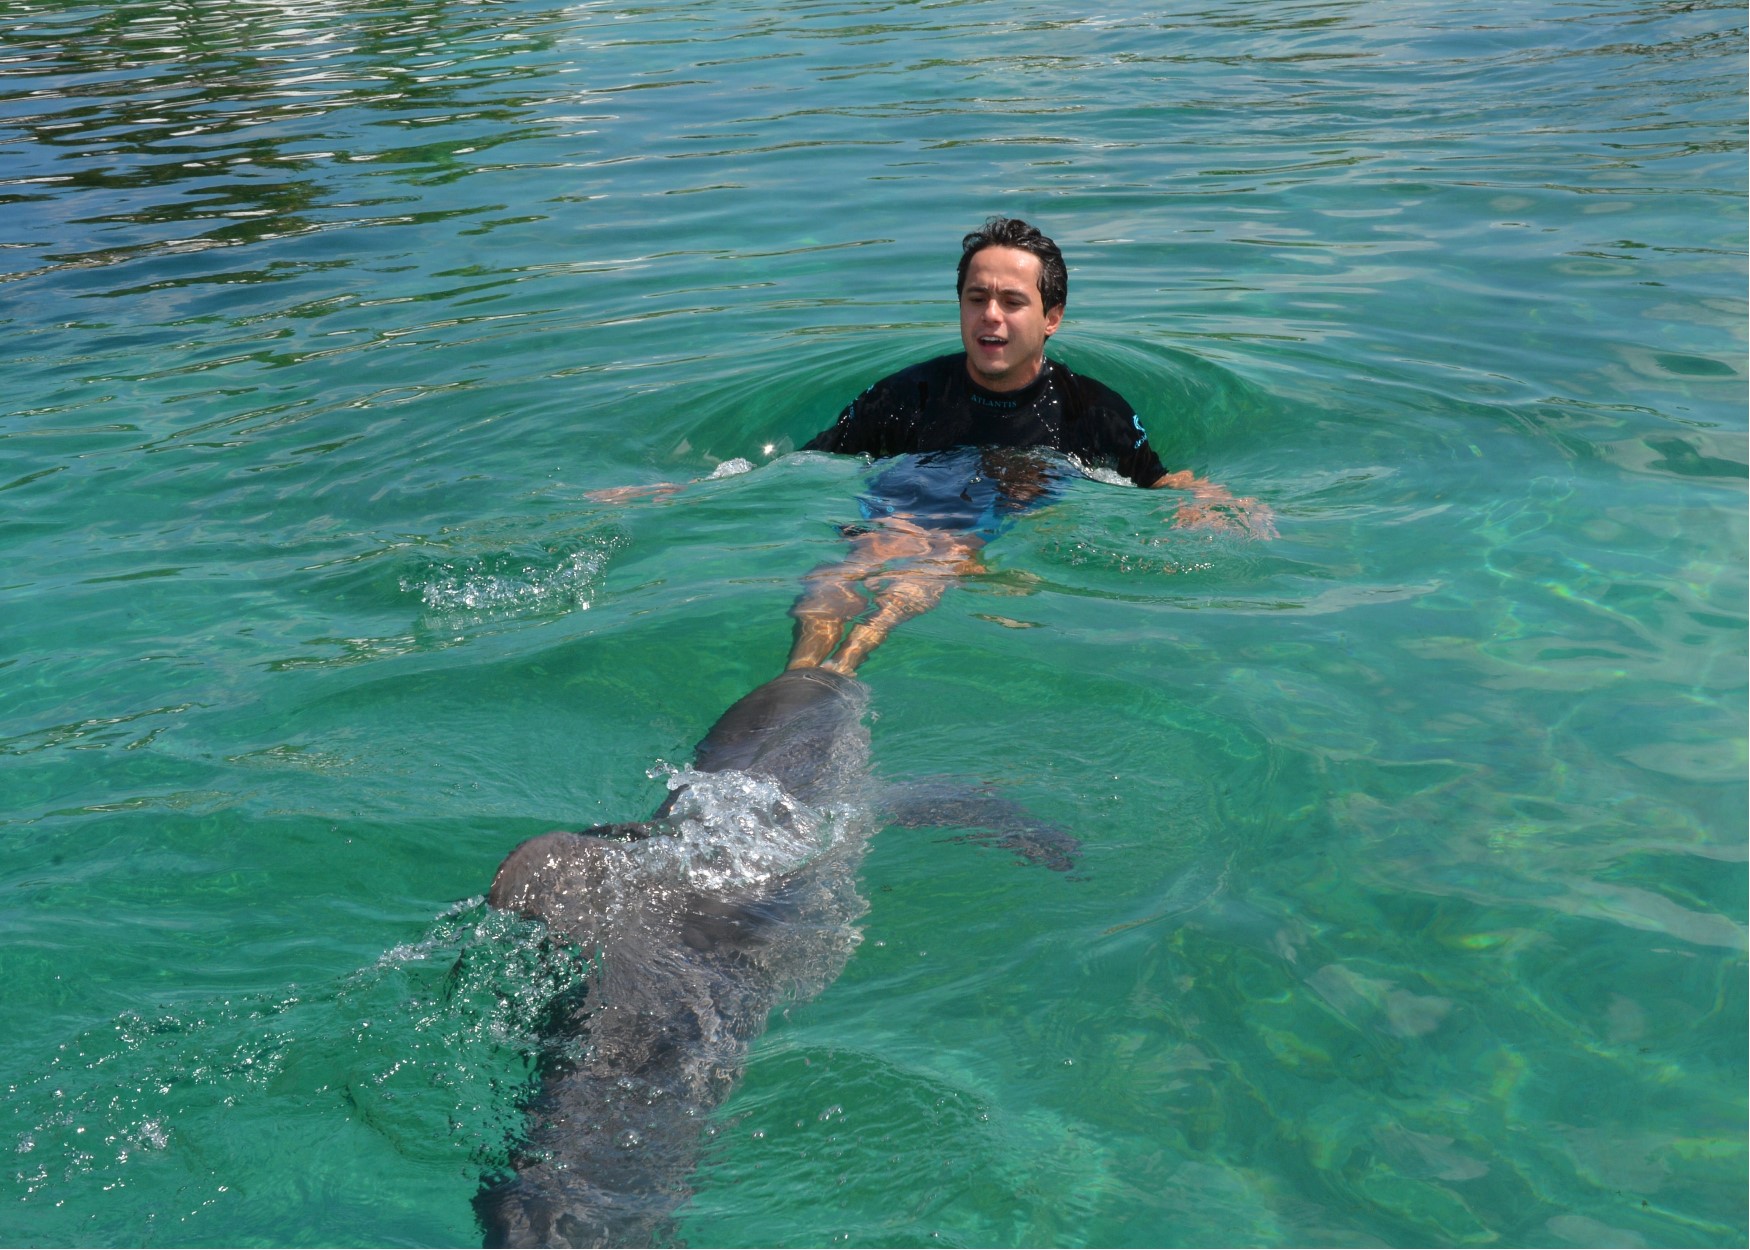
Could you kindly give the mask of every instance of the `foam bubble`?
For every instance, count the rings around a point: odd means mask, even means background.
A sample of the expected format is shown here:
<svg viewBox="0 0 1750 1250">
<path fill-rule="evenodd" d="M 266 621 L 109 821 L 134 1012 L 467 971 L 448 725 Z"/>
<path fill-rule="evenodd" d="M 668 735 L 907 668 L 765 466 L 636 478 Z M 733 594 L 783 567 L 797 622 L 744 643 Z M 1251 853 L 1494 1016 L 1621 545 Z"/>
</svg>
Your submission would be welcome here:
<svg viewBox="0 0 1750 1250">
<path fill-rule="evenodd" d="M 835 843 L 839 828 L 832 815 L 800 803 L 773 780 L 732 770 L 704 773 L 689 769 L 669 770 L 669 787 L 677 796 L 670 820 L 674 834 L 640 843 L 641 854 L 650 868 L 672 874 L 694 887 L 725 892 L 757 884 L 794 872 Z"/>
<path fill-rule="evenodd" d="M 1075 457 L 1068 457 L 1085 477 L 1110 485 L 1129 488 L 1134 488 L 1136 484 L 1128 478 L 1114 470 L 1103 466 L 1085 464 Z"/>
</svg>

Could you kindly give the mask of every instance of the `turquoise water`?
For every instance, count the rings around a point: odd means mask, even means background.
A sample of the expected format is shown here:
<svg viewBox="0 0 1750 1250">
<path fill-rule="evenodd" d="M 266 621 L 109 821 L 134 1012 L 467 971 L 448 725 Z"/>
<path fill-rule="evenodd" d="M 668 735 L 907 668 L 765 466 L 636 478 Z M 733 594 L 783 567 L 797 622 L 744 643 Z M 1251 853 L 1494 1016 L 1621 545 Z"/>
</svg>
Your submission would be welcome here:
<svg viewBox="0 0 1750 1250">
<path fill-rule="evenodd" d="M 6 1091 L 3 1241 L 9 1244 L 470 1244 L 477 1179 L 505 1160 L 549 969 L 479 899 L 504 852 L 544 828 L 643 817 L 714 716 L 783 663 L 799 578 L 840 551 L 863 467 L 791 452 L 876 375 L 954 345 L 951 272 L 959 234 L 997 210 L 1039 220 L 1068 252 L 1072 290 L 1060 355 L 1135 401 L 1164 457 L 1273 504 L 1282 536 L 1266 544 L 1170 527 L 1173 500 L 1091 481 L 1004 534 L 972 577 L 868 661 L 876 769 L 893 778 L 954 772 L 992 783 L 1084 839 L 1078 880 L 919 831 L 885 830 L 862 862 L 862 944 L 836 983 L 777 1014 L 719 1116 L 677 1234 L 692 1245 L 1745 1244 L 1745 21 L 1742 6 L 1597 0 L 1066 6 L 972 2 L 599 4 L 183 0 L 103 6 L 0 0 L 0 612 L 0 1080 Z M 601 487 L 699 478 L 738 456 L 757 466 L 655 501 L 598 502 Z"/>
</svg>

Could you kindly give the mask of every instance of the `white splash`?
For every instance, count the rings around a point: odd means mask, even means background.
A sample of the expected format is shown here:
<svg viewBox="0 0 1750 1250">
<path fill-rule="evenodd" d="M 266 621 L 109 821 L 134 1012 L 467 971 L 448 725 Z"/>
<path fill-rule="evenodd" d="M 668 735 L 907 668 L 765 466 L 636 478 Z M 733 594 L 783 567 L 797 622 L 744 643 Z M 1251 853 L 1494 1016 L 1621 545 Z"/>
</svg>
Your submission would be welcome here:
<svg viewBox="0 0 1750 1250">
<path fill-rule="evenodd" d="M 773 780 L 732 770 L 709 772 L 664 767 L 671 790 L 678 796 L 669 818 L 673 833 L 638 843 L 638 856 L 651 871 L 709 891 L 733 891 L 779 878 L 796 870 L 835 844 L 840 828 L 832 813 L 814 809 L 796 800 Z"/>
<path fill-rule="evenodd" d="M 562 555 L 556 565 L 524 561 L 505 568 L 505 561 L 481 560 L 441 566 L 440 574 L 430 580 L 402 579 L 401 588 L 407 592 L 417 592 L 427 608 L 442 613 L 516 614 L 549 608 L 587 609 L 596 583 L 608 562 L 609 550 L 590 547 Z"/>
<path fill-rule="evenodd" d="M 730 477 L 745 473 L 754 469 L 755 465 L 747 459 L 738 457 L 721 462 L 714 469 L 708 477 L 713 480 Z"/>
</svg>

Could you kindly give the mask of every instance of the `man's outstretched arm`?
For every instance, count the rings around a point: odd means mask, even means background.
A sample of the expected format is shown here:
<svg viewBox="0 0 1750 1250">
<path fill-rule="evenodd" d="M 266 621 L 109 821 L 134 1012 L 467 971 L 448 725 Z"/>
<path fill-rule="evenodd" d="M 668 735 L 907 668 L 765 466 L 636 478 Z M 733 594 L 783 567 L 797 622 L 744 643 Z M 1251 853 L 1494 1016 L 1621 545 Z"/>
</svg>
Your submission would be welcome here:
<svg viewBox="0 0 1750 1250">
<path fill-rule="evenodd" d="M 622 503 L 645 498 L 661 498 L 677 493 L 698 480 L 714 480 L 751 471 L 755 466 L 748 460 L 741 458 L 733 458 L 718 464 L 714 470 L 703 479 L 691 479 L 685 482 L 669 482 L 609 488 L 585 492 L 585 497 L 595 502 L 610 503 Z"/>
</svg>

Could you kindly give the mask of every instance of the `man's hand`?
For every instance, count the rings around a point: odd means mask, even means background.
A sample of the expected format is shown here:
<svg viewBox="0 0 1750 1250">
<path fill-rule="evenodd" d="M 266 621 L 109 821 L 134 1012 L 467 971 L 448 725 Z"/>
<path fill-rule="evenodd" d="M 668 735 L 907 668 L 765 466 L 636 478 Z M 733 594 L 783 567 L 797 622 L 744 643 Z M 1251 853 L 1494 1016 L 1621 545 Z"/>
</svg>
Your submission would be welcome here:
<svg viewBox="0 0 1750 1250">
<path fill-rule="evenodd" d="M 1190 491 L 1193 499 L 1178 506 L 1173 523 L 1180 528 L 1231 531 L 1259 540 L 1270 540 L 1278 536 L 1272 507 L 1251 497 L 1236 497 L 1226 488 L 1207 479 L 1197 478 L 1189 469 L 1164 475 L 1153 484 L 1153 488 Z"/>
</svg>

